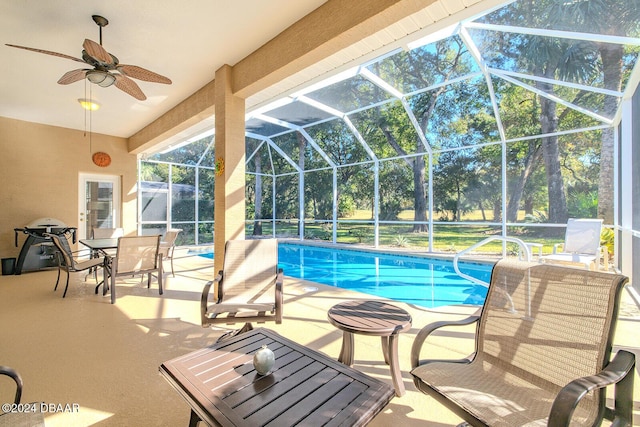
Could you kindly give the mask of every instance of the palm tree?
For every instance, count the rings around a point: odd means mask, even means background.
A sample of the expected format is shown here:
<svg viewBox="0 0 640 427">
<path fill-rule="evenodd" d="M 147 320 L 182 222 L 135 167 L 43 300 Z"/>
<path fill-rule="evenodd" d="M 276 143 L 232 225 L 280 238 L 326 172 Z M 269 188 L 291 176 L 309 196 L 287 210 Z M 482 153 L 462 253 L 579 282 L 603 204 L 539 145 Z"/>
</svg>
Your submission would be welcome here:
<svg viewBox="0 0 640 427">
<path fill-rule="evenodd" d="M 551 10 L 550 16 L 557 27 L 568 30 L 616 36 L 627 36 L 631 33 L 638 31 L 640 16 L 640 0 L 587 0 L 567 2 L 556 1 Z M 598 215 L 607 223 L 613 223 L 613 204 L 614 128 L 603 130 L 602 137 L 599 186 L 598 191 Z M 617 44 L 600 42 L 595 44 L 599 56 L 602 63 L 603 83 L 604 88 L 616 91 L 621 90 L 624 49 L 623 45 Z M 618 107 L 618 101 L 613 97 L 606 97 L 603 112 L 607 117 L 613 117 Z"/>
</svg>

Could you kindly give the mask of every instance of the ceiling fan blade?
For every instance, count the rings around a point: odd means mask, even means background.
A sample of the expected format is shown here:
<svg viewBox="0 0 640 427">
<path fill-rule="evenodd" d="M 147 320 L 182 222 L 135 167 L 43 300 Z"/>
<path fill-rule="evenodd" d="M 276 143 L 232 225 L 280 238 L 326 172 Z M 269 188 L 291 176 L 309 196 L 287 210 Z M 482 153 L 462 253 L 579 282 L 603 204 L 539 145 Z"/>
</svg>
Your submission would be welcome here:
<svg viewBox="0 0 640 427">
<path fill-rule="evenodd" d="M 121 90 L 139 100 L 146 100 L 147 98 L 136 83 L 125 75 L 113 73 L 114 76 L 116 77 L 115 86 Z"/>
<path fill-rule="evenodd" d="M 22 46 L 10 44 L 5 44 L 8 46 L 12 47 L 31 51 L 50 55 L 68 59 L 79 62 L 84 63 L 85 63 L 85 61 L 81 59 L 77 58 L 64 54 L 56 52 L 41 49 L 33 48 Z"/>
<path fill-rule="evenodd" d="M 157 83 L 168 84 L 172 84 L 172 82 L 169 78 L 135 65 L 130 65 L 120 64 L 115 68 L 120 72 L 125 75 L 129 77 L 144 81 Z"/>
<path fill-rule="evenodd" d="M 76 69 L 66 73 L 59 79 L 57 83 L 64 85 L 73 83 L 80 80 L 84 79 L 86 76 L 87 69 Z"/>
<path fill-rule="evenodd" d="M 111 55 L 99 44 L 89 39 L 85 39 L 83 46 L 84 50 L 92 57 L 96 59 L 105 64 L 113 64 L 114 61 Z"/>
</svg>

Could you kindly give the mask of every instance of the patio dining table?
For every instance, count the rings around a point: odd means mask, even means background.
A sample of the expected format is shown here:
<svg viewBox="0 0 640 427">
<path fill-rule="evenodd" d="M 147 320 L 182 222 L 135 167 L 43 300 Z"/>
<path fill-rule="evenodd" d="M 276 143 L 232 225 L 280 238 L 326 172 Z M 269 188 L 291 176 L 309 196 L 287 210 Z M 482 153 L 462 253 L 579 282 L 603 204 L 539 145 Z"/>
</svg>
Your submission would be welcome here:
<svg viewBox="0 0 640 427">
<path fill-rule="evenodd" d="M 80 239 L 79 242 L 93 251 L 108 253 L 107 251 L 110 249 L 116 249 L 118 245 L 118 238 L 100 238 L 96 239 Z"/>
</svg>

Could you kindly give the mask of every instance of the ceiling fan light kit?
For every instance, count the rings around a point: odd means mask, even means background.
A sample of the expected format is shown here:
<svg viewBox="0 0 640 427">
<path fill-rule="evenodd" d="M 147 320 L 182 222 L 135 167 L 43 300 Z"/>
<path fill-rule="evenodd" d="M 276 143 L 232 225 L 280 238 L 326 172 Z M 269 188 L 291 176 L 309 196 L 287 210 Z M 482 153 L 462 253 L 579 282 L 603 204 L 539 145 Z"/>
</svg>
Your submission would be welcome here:
<svg viewBox="0 0 640 427">
<path fill-rule="evenodd" d="M 86 38 L 83 44 L 82 59 L 77 58 L 61 53 L 11 44 L 5 44 L 8 46 L 50 55 L 68 59 L 91 66 L 93 70 L 84 68 L 68 71 L 57 82 L 64 85 L 85 79 L 102 87 L 108 87 L 114 85 L 120 90 L 139 100 L 145 100 L 146 96 L 137 84 L 131 79 L 136 79 L 153 83 L 172 84 L 171 80 L 166 77 L 138 66 L 120 64 L 118 58 L 111 54 L 102 47 L 102 28 L 108 25 L 108 19 L 98 15 L 93 15 L 92 18 L 99 27 L 100 44 Z"/>
<path fill-rule="evenodd" d="M 114 84 L 117 78 L 112 74 L 106 71 L 96 70 L 90 70 L 86 72 L 86 77 L 90 82 L 98 85 L 102 87 L 108 87 Z"/>
</svg>

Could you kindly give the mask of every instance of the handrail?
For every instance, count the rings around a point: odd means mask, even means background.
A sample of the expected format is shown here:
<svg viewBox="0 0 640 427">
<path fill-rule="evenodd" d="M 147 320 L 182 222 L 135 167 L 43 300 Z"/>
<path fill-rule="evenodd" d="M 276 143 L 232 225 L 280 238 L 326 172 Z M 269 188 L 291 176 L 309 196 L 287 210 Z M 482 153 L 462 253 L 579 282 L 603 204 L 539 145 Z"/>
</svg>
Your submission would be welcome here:
<svg viewBox="0 0 640 427">
<path fill-rule="evenodd" d="M 518 244 L 524 251 L 526 261 L 531 261 L 531 253 L 528 246 L 521 239 L 503 236 L 491 236 L 457 253 L 454 257 L 453 264 L 456 274 L 472 282 L 482 286 L 488 287 L 490 284 L 481 280 L 461 272 L 458 267 L 458 259 L 466 253 L 495 240 L 500 240 L 504 242 L 510 242 Z"/>
</svg>

